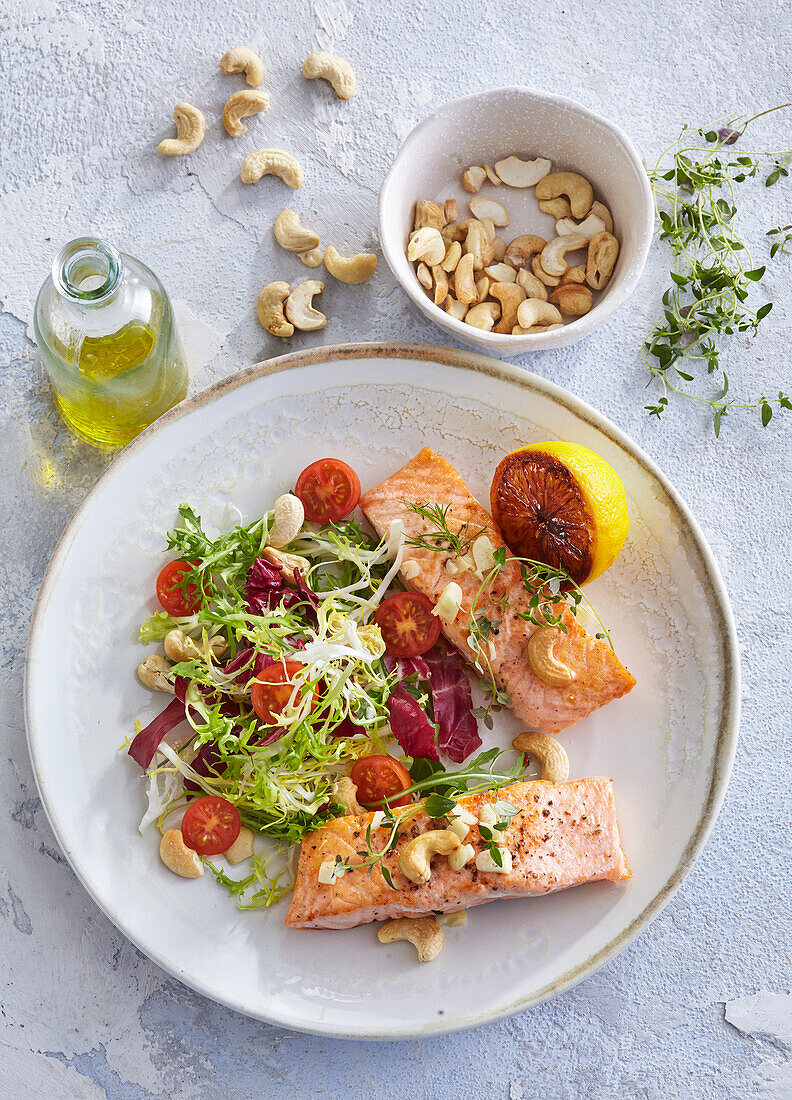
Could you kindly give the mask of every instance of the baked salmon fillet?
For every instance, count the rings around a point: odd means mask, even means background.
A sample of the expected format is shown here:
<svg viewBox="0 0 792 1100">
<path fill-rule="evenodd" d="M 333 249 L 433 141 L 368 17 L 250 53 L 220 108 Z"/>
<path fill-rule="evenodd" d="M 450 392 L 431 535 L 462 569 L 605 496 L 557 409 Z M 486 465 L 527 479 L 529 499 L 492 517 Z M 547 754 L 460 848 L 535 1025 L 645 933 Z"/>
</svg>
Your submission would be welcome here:
<svg viewBox="0 0 792 1100">
<path fill-rule="evenodd" d="M 458 871 L 452 870 L 444 856 L 433 857 L 429 882 L 418 886 L 399 870 L 399 857 L 406 843 L 430 829 L 443 827 L 443 822 L 434 822 L 422 808 L 406 821 L 393 850 L 382 858 L 394 886 L 388 885 L 379 863 L 372 868 L 354 867 L 327 886 L 318 881 L 321 864 L 339 857 L 355 865 L 363 862 L 360 852 L 366 853 L 366 832 L 374 816 L 371 812 L 338 818 L 306 835 L 302 842 L 294 894 L 285 922 L 288 927 L 341 929 L 392 918 L 455 911 L 497 899 L 536 896 L 598 880 L 618 882 L 631 877 L 620 842 L 611 779 L 599 777 L 554 784 L 542 781 L 523 782 L 492 792 L 458 796 L 458 804 L 478 818 L 481 807 L 496 797 L 519 809 L 505 831 L 498 833 L 498 844 L 512 852 L 511 871 L 494 873 L 477 870 L 474 857 Z M 377 853 L 387 846 L 391 829 L 371 827 L 371 847 Z M 478 854 L 488 847 L 473 823 L 466 838 Z"/>
<path fill-rule="evenodd" d="M 537 626 L 520 618 L 518 613 L 529 611 L 530 594 L 523 586 L 518 562 L 511 560 L 493 583 L 491 599 L 477 602 L 475 615 L 501 621 L 496 633 L 490 634 L 489 661 L 497 686 L 511 697 L 513 713 L 523 722 L 552 734 L 560 732 L 604 705 L 628 693 L 636 683 L 607 642 L 593 638 L 579 624 L 565 605 L 557 605 L 568 633 L 560 633 L 553 655 L 576 672 L 575 681 L 562 687 L 549 686 L 535 675 L 528 660 L 526 644 Z M 483 530 L 496 550 L 505 543 L 492 518 L 472 495 L 455 467 L 426 447 L 405 466 L 361 497 L 360 507 L 381 538 L 386 535 L 393 520 L 401 520 L 409 537 L 438 533 L 430 521 L 413 511 L 403 502 L 449 506 L 447 521 L 453 531 L 467 523 L 470 534 Z M 463 601 L 454 621 L 441 623 L 446 637 L 469 662 L 476 658 L 469 645 L 469 613 L 482 583 L 475 571 L 449 573 L 445 566 L 453 553 L 405 545 L 399 576 L 407 588 L 424 594 L 436 603 L 451 580 L 462 588 Z M 497 602 L 505 593 L 509 606 Z"/>
</svg>

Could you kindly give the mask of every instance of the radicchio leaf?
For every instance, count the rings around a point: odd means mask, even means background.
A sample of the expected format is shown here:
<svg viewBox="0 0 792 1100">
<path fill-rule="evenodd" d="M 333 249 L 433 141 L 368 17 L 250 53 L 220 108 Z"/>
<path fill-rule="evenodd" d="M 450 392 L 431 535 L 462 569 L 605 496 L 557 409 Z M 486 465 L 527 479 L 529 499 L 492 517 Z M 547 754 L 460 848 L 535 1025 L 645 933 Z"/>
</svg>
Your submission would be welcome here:
<svg viewBox="0 0 792 1100">
<path fill-rule="evenodd" d="M 185 708 L 183 700 L 177 697 L 172 700 L 164 710 L 136 735 L 129 747 L 128 753 L 144 770 L 148 768 L 156 753 L 158 746 L 167 733 L 185 719 Z"/>
<path fill-rule="evenodd" d="M 206 741 L 200 748 L 191 763 L 193 770 L 203 777 L 221 775 L 226 769 L 226 764 L 222 759 L 215 743 Z M 191 792 L 199 792 L 202 788 L 194 781 L 184 777 L 183 783 L 184 789 Z"/>
<path fill-rule="evenodd" d="M 429 669 L 429 680 L 432 691 L 434 716 L 438 726 L 437 743 L 441 751 L 456 763 L 461 763 L 482 744 L 473 710 L 473 703 L 470 683 L 465 673 L 461 658 L 456 651 L 443 651 L 436 647 L 426 654 L 424 659 Z"/>
<path fill-rule="evenodd" d="M 298 568 L 294 572 L 295 578 L 293 587 L 287 584 L 282 575 L 281 566 L 269 562 L 262 558 L 256 558 L 249 572 L 245 589 L 248 610 L 257 615 L 262 615 L 282 603 L 286 609 L 303 602 L 308 604 L 307 613 L 314 619 L 319 600 L 301 576 Z"/>
<path fill-rule="evenodd" d="M 419 679 L 426 680 L 430 679 L 430 670 L 424 658 L 420 656 L 416 657 L 408 657 L 396 658 L 387 653 L 383 659 L 389 674 L 398 669 L 402 680 L 413 674 L 417 675 Z"/>
<path fill-rule="evenodd" d="M 435 728 L 417 702 L 400 683 L 392 693 L 387 702 L 390 718 L 390 725 L 395 737 L 406 754 L 410 756 L 438 760 L 439 756 L 435 736 Z"/>
</svg>

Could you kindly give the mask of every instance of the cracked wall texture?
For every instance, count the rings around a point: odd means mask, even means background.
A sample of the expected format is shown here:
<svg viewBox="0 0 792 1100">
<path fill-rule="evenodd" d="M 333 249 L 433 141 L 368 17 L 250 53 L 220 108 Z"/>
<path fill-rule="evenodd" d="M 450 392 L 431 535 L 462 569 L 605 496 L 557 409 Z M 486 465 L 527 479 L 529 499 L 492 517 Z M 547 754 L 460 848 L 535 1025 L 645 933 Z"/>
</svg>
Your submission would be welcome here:
<svg viewBox="0 0 792 1100">
<path fill-rule="evenodd" d="M 465 1093 L 509 1100 L 792 1096 L 789 1038 L 792 918 L 789 846 L 790 776 L 790 420 L 778 417 L 762 432 L 755 418 L 730 417 L 717 444 L 704 414 L 692 408 L 670 410 L 663 422 L 649 419 L 640 338 L 656 317 L 668 256 L 655 244 L 642 284 L 627 306 L 582 344 L 517 360 L 590 401 L 636 439 L 663 468 L 693 508 L 721 564 L 734 606 L 744 659 L 743 725 L 735 769 L 723 811 L 703 856 L 668 908 L 637 941 L 589 981 L 535 1011 L 465 1035 L 369 1047 L 302 1036 L 250 1021 L 203 999 L 165 975 L 122 938 L 88 898 L 58 851 L 36 795 L 24 741 L 21 694 L 25 638 L 40 578 L 63 526 L 108 460 L 70 437 L 57 418 L 28 334 L 34 297 L 60 243 L 91 230 L 153 266 L 172 293 L 191 354 L 194 389 L 285 348 L 259 328 L 253 308 L 258 289 L 276 274 L 295 280 L 305 270 L 275 247 L 270 229 L 275 213 L 293 198 L 280 184 L 242 190 L 236 179 L 241 155 L 261 144 L 293 148 L 307 169 L 299 204 L 305 221 L 353 252 L 374 245 L 378 185 L 404 135 L 439 102 L 475 90 L 520 81 L 568 94 L 625 126 L 649 160 L 673 139 L 680 125 L 779 104 L 792 86 L 790 10 L 764 0 L 715 0 L 710 4 L 568 0 L 539 10 L 485 0 L 449 8 L 415 0 L 382 6 L 355 0 L 295 0 L 290 6 L 223 0 L 145 5 L 123 0 L 4 1 L 0 50 L 5 91 L 0 102 L 0 356 L 4 373 L 0 451 L 3 503 L 2 794 L 0 1094 L 4 1097 L 226 1100 L 251 1097 L 445 1097 Z M 362 339 L 446 340 L 413 309 L 381 264 L 376 279 L 357 289 L 327 281 L 328 329 L 298 337 L 291 348 Z M 790 260 L 783 256 L 771 266 L 764 288 L 776 304 L 758 339 L 734 339 L 726 361 L 733 388 L 752 395 L 789 386 Z M 240 41 L 257 47 L 265 60 L 272 109 L 234 143 L 223 135 L 218 113 L 232 85 L 216 71 L 220 54 Z M 765 229 L 792 221 L 792 185 L 746 187 L 743 229 L 758 265 L 767 259 Z M 360 94 L 347 105 L 298 76 L 302 58 L 314 47 L 335 49 L 354 61 Z M 178 98 L 195 102 L 208 113 L 208 137 L 195 157 L 173 161 L 153 155 Z M 789 117 L 759 126 L 754 146 L 775 149 L 789 143 Z"/>
</svg>

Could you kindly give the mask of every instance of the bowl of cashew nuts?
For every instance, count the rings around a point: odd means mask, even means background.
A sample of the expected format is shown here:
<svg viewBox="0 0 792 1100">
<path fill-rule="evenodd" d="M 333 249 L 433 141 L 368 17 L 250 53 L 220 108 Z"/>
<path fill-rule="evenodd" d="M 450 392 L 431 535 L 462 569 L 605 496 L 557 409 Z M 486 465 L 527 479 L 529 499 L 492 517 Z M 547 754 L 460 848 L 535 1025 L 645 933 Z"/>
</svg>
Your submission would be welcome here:
<svg viewBox="0 0 792 1100">
<path fill-rule="evenodd" d="M 631 295 L 643 272 L 654 229 L 654 209 L 650 185 L 638 153 L 625 132 L 571 99 L 523 87 L 507 87 L 468 96 L 443 105 L 408 135 L 383 182 L 379 197 L 379 234 L 383 255 L 396 278 L 418 309 L 456 337 L 501 356 L 574 344 L 603 322 Z"/>
</svg>

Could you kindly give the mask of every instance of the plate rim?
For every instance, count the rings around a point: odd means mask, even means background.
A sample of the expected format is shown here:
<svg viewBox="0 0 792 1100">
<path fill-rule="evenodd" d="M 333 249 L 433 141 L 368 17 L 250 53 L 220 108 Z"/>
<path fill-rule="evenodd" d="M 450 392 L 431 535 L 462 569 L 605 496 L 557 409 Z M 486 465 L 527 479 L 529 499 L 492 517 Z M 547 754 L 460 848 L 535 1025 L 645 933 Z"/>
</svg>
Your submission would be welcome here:
<svg viewBox="0 0 792 1100">
<path fill-rule="evenodd" d="M 118 453 L 78 505 L 58 541 L 44 573 L 31 618 L 24 670 L 24 711 L 27 746 L 36 785 L 49 824 L 75 875 L 91 898 L 116 928 L 161 969 L 211 1000 L 240 1013 L 278 1027 L 331 1038 L 390 1041 L 452 1033 L 494 1022 L 540 1005 L 590 976 L 621 951 L 660 914 L 690 871 L 708 839 L 725 798 L 737 746 L 741 703 L 739 649 L 736 628 L 725 583 L 708 541 L 686 502 L 653 460 L 613 422 L 568 390 L 530 371 L 475 352 L 436 345 L 408 342 L 387 343 L 378 341 L 329 345 L 292 352 L 247 367 L 205 388 L 167 412 Z M 360 358 L 418 359 L 495 376 L 545 394 L 627 451 L 661 486 L 688 527 L 713 598 L 709 602 L 719 615 L 724 678 L 721 711 L 709 787 L 699 820 L 667 882 L 635 919 L 606 945 L 534 993 L 475 1016 L 446 1017 L 421 1027 L 361 1032 L 360 1027 L 303 1023 L 246 1007 L 218 994 L 128 933 L 122 913 L 110 912 L 91 885 L 89 872 L 67 844 L 48 802 L 37 764 L 31 708 L 38 629 L 58 577 L 61 564 L 76 537 L 84 511 L 120 465 L 128 463 L 162 428 L 254 380 L 315 363 Z"/>
</svg>

